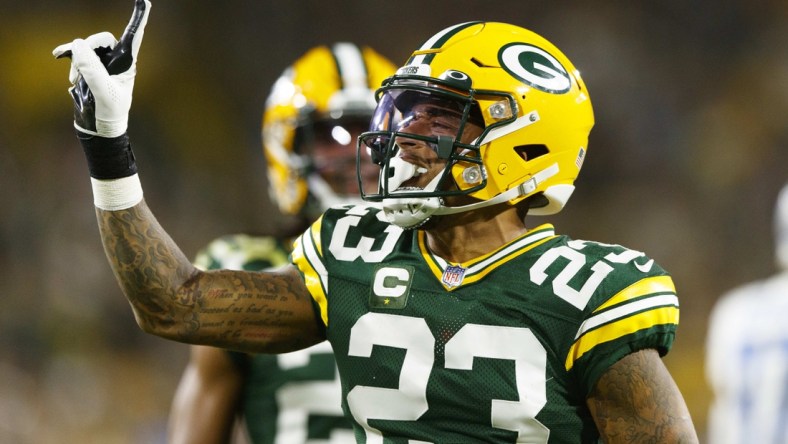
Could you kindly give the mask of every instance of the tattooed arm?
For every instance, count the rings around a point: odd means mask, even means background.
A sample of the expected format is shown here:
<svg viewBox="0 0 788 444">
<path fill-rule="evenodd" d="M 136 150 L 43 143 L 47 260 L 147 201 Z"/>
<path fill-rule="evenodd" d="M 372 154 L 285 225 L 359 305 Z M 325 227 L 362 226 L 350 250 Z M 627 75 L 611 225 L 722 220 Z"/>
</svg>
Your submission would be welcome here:
<svg viewBox="0 0 788 444">
<path fill-rule="evenodd" d="M 204 272 L 195 268 L 160 225 L 144 201 L 126 210 L 114 211 L 96 210 L 103 245 L 113 271 L 125 295 L 131 304 L 138 324 L 146 332 L 177 341 L 231 348 L 244 351 L 277 353 L 304 348 L 324 340 L 317 323 L 310 296 L 295 268 L 291 266 L 276 272 L 252 272 L 223 270 Z"/>
<path fill-rule="evenodd" d="M 70 94 L 74 103 L 74 124 L 78 139 L 86 155 L 102 241 L 110 263 L 124 293 L 132 305 L 138 323 L 145 331 L 167 338 L 185 342 L 262 352 L 284 352 L 307 347 L 324 339 L 317 323 L 310 296 L 294 267 L 275 273 L 229 272 L 199 272 L 159 225 L 143 200 L 136 165 L 127 133 L 128 116 L 131 105 L 137 58 L 151 6 L 150 0 L 136 0 L 132 17 L 119 41 L 110 32 L 103 32 L 59 46 L 52 51 L 56 58 L 71 57 Z"/>
<path fill-rule="evenodd" d="M 602 375 L 588 399 L 587 403 L 604 442 L 610 443 L 697 443 L 698 439 L 688 409 L 678 388 L 662 362 L 656 350 L 650 349 L 636 352 L 621 359 Z"/>
</svg>

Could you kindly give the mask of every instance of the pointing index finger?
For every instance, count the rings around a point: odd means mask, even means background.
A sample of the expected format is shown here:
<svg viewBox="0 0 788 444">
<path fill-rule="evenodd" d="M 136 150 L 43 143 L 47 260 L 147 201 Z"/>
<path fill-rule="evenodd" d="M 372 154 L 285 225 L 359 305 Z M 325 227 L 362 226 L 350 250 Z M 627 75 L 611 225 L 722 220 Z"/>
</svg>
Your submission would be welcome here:
<svg viewBox="0 0 788 444">
<path fill-rule="evenodd" d="M 138 54 L 150 10 L 151 4 L 149 0 L 135 0 L 135 5 L 131 19 L 114 49 L 109 53 L 107 57 L 102 59 L 106 66 L 109 74 L 118 74 L 126 71 L 132 66 Z"/>
<path fill-rule="evenodd" d="M 100 58 L 110 74 L 118 74 L 123 72 L 130 68 L 137 56 L 144 32 L 144 28 L 147 22 L 151 4 L 149 0 L 135 0 L 135 4 L 131 19 L 128 24 L 114 49 L 99 54 Z M 72 54 L 69 43 L 60 46 L 53 51 L 53 55 L 58 59 L 66 57 L 70 58 Z"/>
</svg>

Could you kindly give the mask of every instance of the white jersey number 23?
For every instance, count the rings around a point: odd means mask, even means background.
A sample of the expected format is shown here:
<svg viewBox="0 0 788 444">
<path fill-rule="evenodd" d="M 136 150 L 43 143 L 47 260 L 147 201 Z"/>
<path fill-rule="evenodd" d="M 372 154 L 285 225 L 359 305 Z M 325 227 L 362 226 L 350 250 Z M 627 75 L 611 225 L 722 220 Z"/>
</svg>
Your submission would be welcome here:
<svg viewBox="0 0 788 444">
<path fill-rule="evenodd" d="M 415 421 L 428 410 L 426 394 L 430 373 L 424 369 L 432 369 L 434 361 L 434 338 L 424 319 L 383 313 L 367 313 L 358 320 L 351 331 L 349 356 L 370 357 L 374 345 L 404 348 L 406 353 L 400 374 L 398 389 L 363 386 L 356 386 L 348 393 L 347 401 L 355 420 L 365 428 L 367 443 L 383 443 L 382 433 L 368 424 L 370 419 Z M 491 426 L 518 432 L 518 442 L 546 442 L 550 432 L 535 417 L 546 403 L 545 373 L 546 369 L 546 351 L 531 331 L 527 328 L 466 324 L 446 344 L 445 368 L 472 371 L 474 357 L 514 360 L 519 401 L 491 399 Z"/>
</svg>

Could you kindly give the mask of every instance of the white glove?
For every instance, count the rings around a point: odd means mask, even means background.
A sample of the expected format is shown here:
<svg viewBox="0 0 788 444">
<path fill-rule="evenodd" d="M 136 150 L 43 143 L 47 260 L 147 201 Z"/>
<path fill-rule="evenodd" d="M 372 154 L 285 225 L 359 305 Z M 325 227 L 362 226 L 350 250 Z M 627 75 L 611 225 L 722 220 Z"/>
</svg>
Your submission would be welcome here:
<svg viewBox="0 0 788 444">
<path fill-rule="evenodd" d="M 113 138 L 123 135 L 127 129 L 129 112 L 132 100 L 132 94 L 136 71 L 136 63 L 151 5 L 150 0 L 135 0 L 134 13 L 119 42 L 110 32 L 103 32 L 59 46 L 53 50 L 53 55 L 58 58 L 71 56 L 72 61 L 69 79 L 73 86 L 68 89 L 74 101 L 75 111 L 75 129 L 88 135 Z"/>
</svg>

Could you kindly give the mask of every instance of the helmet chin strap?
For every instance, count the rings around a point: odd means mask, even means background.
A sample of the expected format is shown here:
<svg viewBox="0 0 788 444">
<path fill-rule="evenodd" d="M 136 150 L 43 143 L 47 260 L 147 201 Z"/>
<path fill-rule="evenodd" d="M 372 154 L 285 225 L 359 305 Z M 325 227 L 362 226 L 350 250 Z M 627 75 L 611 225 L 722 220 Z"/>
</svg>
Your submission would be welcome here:
<svg viewBox="0 0 788 444">
<path fill-rule="evenodd" d="M 552 165 L 535 174 L 528 180 L 488 200 L 455 207 L 448 207 L 443 205 L 443 201 L 439 197 L 419 198 L 397 197 L 384 199 L 382 205 L 385 215 L 390 222 L 403 228 L 410 229 L 420 226 L 428 221 L 431 216 L 454 214 L 491 206 L 533 193 L 541 183 L 555 175 L 560 171 L 557 163 Z M 435 191 L 442 175 L 438 174 L 424 189 L 398 190 L 396 194 L 405 195 L 409 192 Z M 403 170 L 416 171 L 416 167 L 398 159 L 391 160 L 399 160 L 396 165 L 410 165 L 410 168 L 404 166 Z M 414 177 L 416 173 L 411 173 L 411 175 L 400 181 L 397 186 L 409 178 Z M 397 176 L 396 170 L 394 176 Z"/>
<path fill-rule="evenodd" d="M 557 162 L 539 172 L 526 181 L 517 186 L 497 195 L 491 199 L 461 206 L 453 207 L 440 206 L 433 214 L 440 215 L 454 214 L 485 207 L 500 203 L 533 193 L 538 187 L 538 185 L 553 176 L 559 172 L 559 168 Z"/>
</svg>

